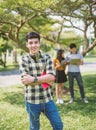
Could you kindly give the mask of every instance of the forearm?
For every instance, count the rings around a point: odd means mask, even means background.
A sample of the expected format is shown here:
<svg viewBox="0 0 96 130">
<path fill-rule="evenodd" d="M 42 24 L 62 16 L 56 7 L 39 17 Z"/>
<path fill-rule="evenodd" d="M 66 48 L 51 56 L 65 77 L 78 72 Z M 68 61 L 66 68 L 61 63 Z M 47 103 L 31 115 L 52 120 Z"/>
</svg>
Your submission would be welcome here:
<svg viewBox="0 0 96 130">
<path fill-rule="evenodd" d="M 37 86 L 36 85 L 42 84 L 45 89 L 46 85 L 52 85 L 54 83 L 55 77 L 52 75 L 48 74 L 44 76 L 41 76 L 37 77 L 37 81 L 35 82 L 33 82 L 27 85 Z"/>
<path fill-rule="evenodd" d="M 47 74 L 45 75 L 44 75 L 37 77 L 39 83 L 47 83 L 54 82 L 55 78 L 55 76 L 51 74 Z"/>
<path fill-rule="evenodd" d="M 37 80 L 38 81 L 34 82 L 35 77 L 34 76 L 26 75 L 22 78 L 21 79 L 22 83 L 26 85 L 36 85 L 44 83 L 49 83 L 49 84 L 53 82 L 54 82 L 55 78 L 54 75 L 50 74 L 45 74 L 47 75 L 37 76 Z"/>
<path fill-rule="evenodd" d="M 76 64 L 78 65 L 83 65 L 83 61 L 81 61 Z"/>
</svg>

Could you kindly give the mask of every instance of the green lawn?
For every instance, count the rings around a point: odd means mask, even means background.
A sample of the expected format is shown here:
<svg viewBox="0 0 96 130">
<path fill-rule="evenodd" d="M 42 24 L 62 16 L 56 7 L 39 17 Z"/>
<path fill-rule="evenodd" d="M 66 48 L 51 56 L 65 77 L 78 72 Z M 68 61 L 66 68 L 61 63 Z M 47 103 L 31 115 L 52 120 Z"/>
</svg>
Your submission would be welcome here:
<svg viewBox="0 0 96 130">
<path fill-rule="evenodd" d="M 83 78 L 86 94 L 87 98 L 88 96 L 89 104 L 85 104 L 81 101 L 79 91 L 77 86 L 75 83 L 75 93 L 76 101 L 72 104 L 68 104 L 69 98 L 70 100 L 70 95 L 68 94 L 64 95 L 64 100 L 65 104 L 57 106 L 65 126 L 65 129 L 63 130 L 96 130 L 96 74 L 92 73 L 85 73 L 83 74 Z M 19 86 L 19 85 L 17 86 L 8 87 L 4 88 L 0 88 L 0 130 L 29 130 L 29 126 L 28 117 L 25 108 L 24 95 L 24 91 L 23 86 Z M 41 125 L 41 129 L 39 130 L 52 130 L 52 129 L 49 122 L 43 114 L 41 114 L 40 121 Z M 68 83 L 65 84 L 68 85 Z M 55 102 L 55 97 L 54 100 Z"/>
<path fill-rule="evenodd" d="M 9 70 L 7 71 L 12 70 L 20 68 L 19 67 L 18 63 L 10 63 L 12 62 L 8 63 L 7 62 L 6 67 L 2 67 L 4 66 L 0 65 L 0 71 L 5 71 Z"/>
<path fill-rule="evenodd" d="M 85 56 L 84 58 L 84 62 L 96 62 L 96 56 Z"/>
</svg>

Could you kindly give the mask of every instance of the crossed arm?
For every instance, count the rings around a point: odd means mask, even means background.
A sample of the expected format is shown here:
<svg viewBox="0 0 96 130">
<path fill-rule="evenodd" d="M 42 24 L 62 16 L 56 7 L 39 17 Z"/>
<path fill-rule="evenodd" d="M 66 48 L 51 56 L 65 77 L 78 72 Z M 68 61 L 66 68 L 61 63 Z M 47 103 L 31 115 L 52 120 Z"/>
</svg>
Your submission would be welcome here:
<svg viewBox="0 0 96 130">
<path fill-rule="evenodd" d="M 35 77 L 33 76 L 28 75 L 30 74 L 26 74 L 22 76 L 24 77 L 21 78 L 21 82 L 25 85 L 36 85 L 44 83 L 48 83 L 49 84 L 54 82 L 55 76 L 51 74 L 48 74 L 40 76 L 37 77 L 38 81 L 34 83 L 34 81 Z"/>
</svg>

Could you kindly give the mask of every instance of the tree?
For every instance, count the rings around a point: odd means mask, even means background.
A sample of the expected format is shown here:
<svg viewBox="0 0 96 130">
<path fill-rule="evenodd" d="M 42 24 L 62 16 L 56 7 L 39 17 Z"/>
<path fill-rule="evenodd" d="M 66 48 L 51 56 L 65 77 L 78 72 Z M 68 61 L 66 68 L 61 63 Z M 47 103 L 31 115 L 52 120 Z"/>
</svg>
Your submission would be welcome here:
<svg viewBox="0 0 96 130">
<path fill-rule="evenodd" d="M 90 1 L 92 0 L 68 0 L 70 1 L 66 0 L 59 0 L 58 3 L 57 2 L 55 6 L 54 4 L 54 8 L 51 8 L 51 11 L 54 12 L 54 15 L 61 16 L 61 18 L 69 22 L 71 26 L 72 27 L 79 30 L 83 32 L 85 41 L 84 45 L 85 49 L 84 48 L 83 55 L 84 55 L 88 52 L 92 50 L 96 45 L 96 1 L 94 0 Z M 89 40 L 88 31 L 91 27 L 93 35 L 93 41 L 92 39 L 91 44 L 90 46 Z M 75 23 L 78 21 L 82 22 L 82 26 L 79 25 L 79 26 Z"/>
<path fill-rule="evenodd" d="M 46 0 L 47 1 L 41 0 L 17 0 L 13 1 L 9 0 L 5 0 L 0 3 L 0 34 L 2 34 L 13 40 L 17 45 L 27 51 L 25 45 L 24 47 L 25 41 L 25 39 L 23 38 L 26 32 L 32 31 L 36 31 L 40 33 L 42 38 L 43 38 L 55 44 L 57 44 L 55 43 L 61 44 L 62 40 L 61 39 L 61 34 L 62 34 L 65 27 L 70 29 L 72 27 L 79 30 L 83 32 L 85 41 L 84 44 L 84 50 L 83 55 L 92 50 L 96 45 L 96 39 L 95 41 L 96 35 L 96 16 L 96 12 L 95 7 L 96 9 L 96 4 L 95 0 L 68 0 L 50 0 L 52 1 Z M 93 36 L 93 40 L 90 47 L 89 40 L 87 33 L 89 29 L 90 26 L 92 29 Z M 76 23 L 77 21 L 81 21 L 83 24 L 83 28 L 77 24 Z M 70 25 L 65 25 L 66 21 L 70 23 Z M 58 19 L 54 19 L 54 16 L 58 17 Z M 60 25 L 57 27 L 55 27 L 56 24 Z"/>
<path fill-rule="evenodd" d="M 10 47 L 6 41 L 5 45 L 4 43 L 0 44 L 0 56 L 1 66 L 2 64 L 5 68 L 6 66 L 6 53 L 7 49 L 10 49 Z M 2 59 L 2 55 L 3 53 L 3 57 Z"/>
<path fill-rule="evenodd" d="M 2 34 L 9 38 L 15 42 L 16 42 L 18 46 L 26 50 L 26 48 L 23 41 L 25 41 L 25 39 L 23 39 L 23 37 L 25 34 L 25 33 L 30 31 L 35 30 L 38 32 L 39 32 L 40 28 L 46 24 L 44 21 L 49 21 L 45 19 L 47 18 L 45 14 L 46 14 L 46 10 L 54 1 L 55 0 L 51 0 L 50 2 L 42 0 L 43 1 L 37 0 L 39 1 L 29 0 L 25 1 L 21 0 L 14 0 L 16 1 L 7 0 L 0 2 L 0 34 Z M 38 29 L 36 28 L 37 26 L 38 28 Z M 42 14 L 42 18 L 41 16 Z M 40 21 L 41 20 L 43 21 Z"/>
</svg>

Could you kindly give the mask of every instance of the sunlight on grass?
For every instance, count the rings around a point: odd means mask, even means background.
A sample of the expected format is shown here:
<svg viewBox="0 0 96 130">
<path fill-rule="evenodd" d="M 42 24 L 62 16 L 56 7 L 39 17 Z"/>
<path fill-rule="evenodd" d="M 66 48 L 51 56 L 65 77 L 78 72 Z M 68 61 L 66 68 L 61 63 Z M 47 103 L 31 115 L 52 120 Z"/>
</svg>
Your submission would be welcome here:
<svg viewBox="0 0 96 130">
<path fill-rule="evenodd" d="M 62 120 L 64 124 L 65 129 L 63 130 L 95 130 L 96 126 L 96 74 L 90 73 L 84 73 L 82 74 L 84 83 L 84 85 L 87 98 L 88 96 L 89 104 L 84 104 L 81 99 L 80 96 L 79 90 L 77 85 L 75 82 L 75 96 L 76 98 L 74 103 L 73 104 L 69 104 L 70 94 L 67 94 L 63 96 L 63 97 L 65 104 L 61 105 L 57 105 L 57 107 L 60 113 Z M 22 86 L 16 85 L 18 86 L 13 86 L 4 88 L 0 88 L 0 130 L 29 130 L 29 122 L 27 114 L 25 107 L 24 94 L 24 87 Z M 40 130 L 52 130 L 52 128 L 49 121 L 48 120 L 44 115 L 45 114 L 41 114 L 40 119 L 40 123 L 41 125 Z M 56 101 L 55 95 L 54 97 L 54 101 Z M 66 84 L 68 88 L 68 83 L 66 83 Z"/>
<path fill-rule="evenodd" d="M 96 62 L 96 56 L 91 57 L 93 56 L 85 56 L 84 58 L 84 62 Z"/>
<path fill-rule="evenodd" d="M 14 128 L 14 130 L 18 129 L 19 130 L 23 130 L 23 122 L 24 124 L 25 125 L 24 128 L 26 130 L 29 128 L 27 127 L 26 126 L 28 126 L 28 122 L 27 115 L 24 113 L 26 113 L 24 108 L 23 108 L 20 106 L 18 106 L 14 105 L 14 106 L 8 103 L 1 102 L 0 105 L 0 111 L 3 113 L 0 113 L 0 117 L 2 117 L 0 121 L 0 129 L 3 130 L 4 129 L 9 130 L 13 130 Z"/>
</svg>

